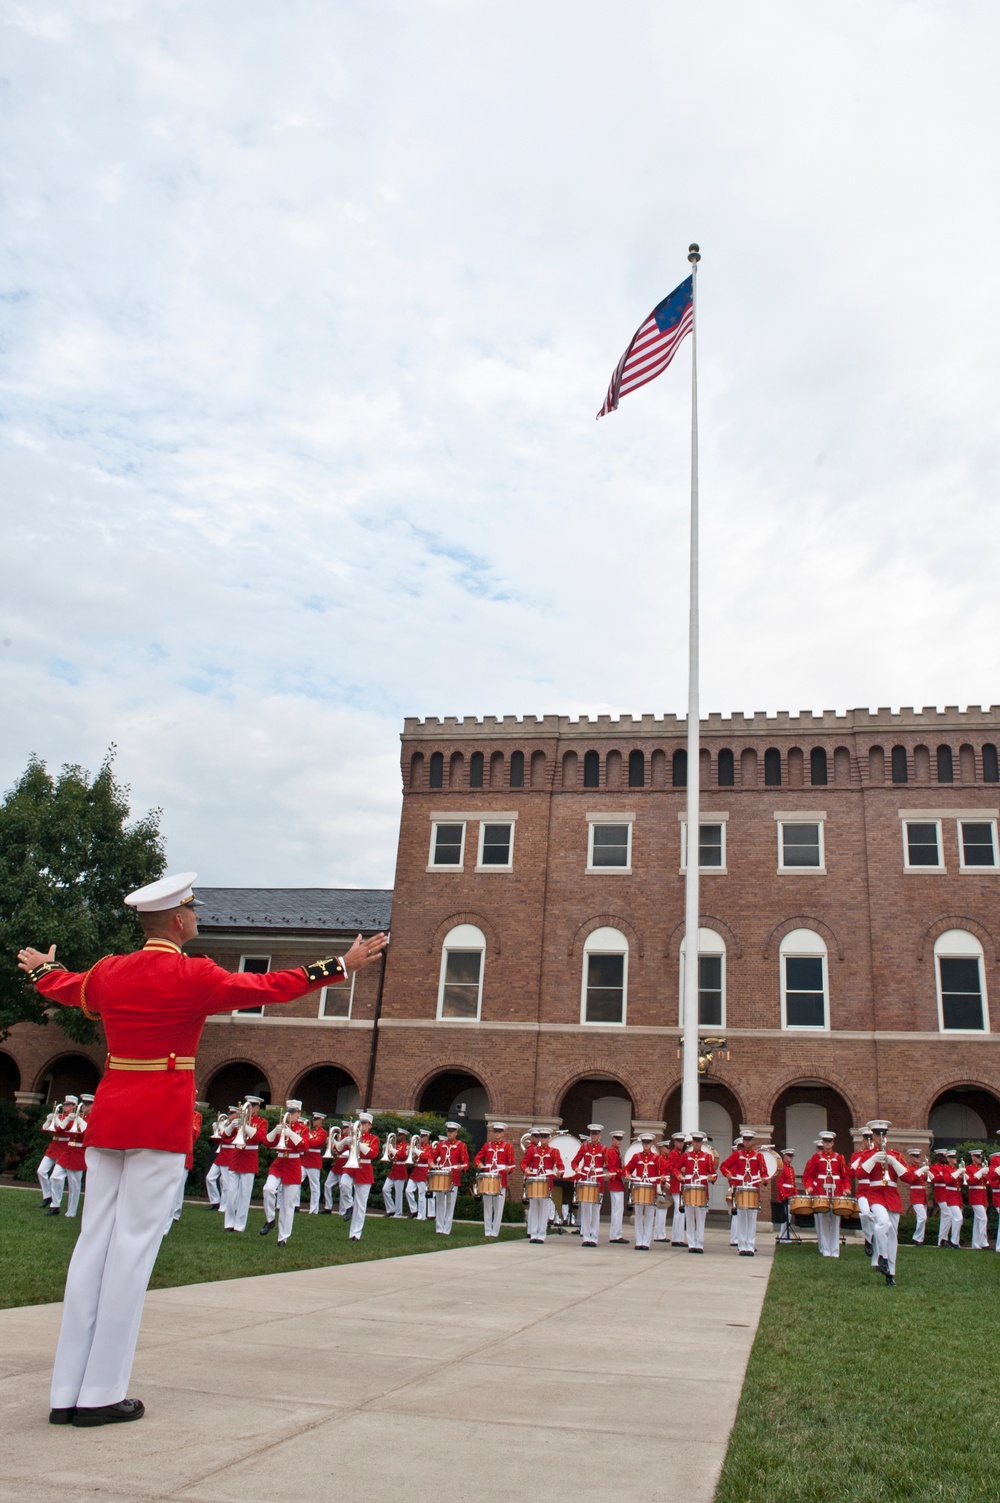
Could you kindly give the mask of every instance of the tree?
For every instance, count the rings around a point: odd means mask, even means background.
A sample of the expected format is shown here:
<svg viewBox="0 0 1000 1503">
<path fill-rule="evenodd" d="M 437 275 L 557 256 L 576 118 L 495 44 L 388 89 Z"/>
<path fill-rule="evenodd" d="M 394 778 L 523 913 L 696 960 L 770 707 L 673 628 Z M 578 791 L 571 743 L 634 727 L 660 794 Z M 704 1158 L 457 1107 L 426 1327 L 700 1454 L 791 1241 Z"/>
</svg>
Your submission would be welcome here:
<svg viewBox="0 0 1000 1503">
<path fill-rule="evenodd" d="M 141 930 L 133 911 L 123 906 L 123 895 L 158 878 L 166 863 L 157 809 L 129 824 L 129 788 L 118 783 L 113 772 L 115 748 L 111 746 L 94 780 L 80 766 L 64 765 L 57 780 L 34 755 L 22 775 L 0 804 L 0 1037 L 16 1022 L 48 1023 L 46 1005 L 16 966 L 17 950 L 28 944 L 43 950 L 55 942 L 58 958 L 73 970 L 85 970 L 104 955 L 132 950 L 141 942 Z M 77 1042 L 88 1042 L 97 1036 L 94 1026 L 78 1010 L 58 1008 L 58 1023 Z"/>
</svg>

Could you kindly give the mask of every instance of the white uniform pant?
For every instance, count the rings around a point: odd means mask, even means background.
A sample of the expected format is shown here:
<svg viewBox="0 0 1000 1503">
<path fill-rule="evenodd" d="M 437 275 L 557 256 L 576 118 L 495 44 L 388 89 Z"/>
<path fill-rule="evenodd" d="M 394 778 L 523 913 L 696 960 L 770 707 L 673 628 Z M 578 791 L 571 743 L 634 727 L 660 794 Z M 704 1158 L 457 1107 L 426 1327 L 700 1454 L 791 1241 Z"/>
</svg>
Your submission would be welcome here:
<svg viewBox="0 0 1000 1503">
<path fill-rule="evenodd" d="M 938 1207 L 940 1214 L 938 1245 L 942 1245 L 950 1240 L 953 1245 L 959 1246 L 963 1220 L 962 1207 L 942 1204 Z"/>
<path fill-rule="evenodd" d="M 577 1207 L 581 1241 L 596 1244 L 598 1240 L 601 1206 L 600 1202 L 580 1202 Z"/>
<path fill-rule="evenodd" d="M 550 1199 L 546 1198 L 532 1198 L 527 1200 L 526 1207 L 527 1235 L 532 1240 L 545 1240 L 552 1203 Z"/>
<path fill-rule="evenodd" d="M 349 1233 L 350 1238 L 360 1239 L 364 1226 L 368 1201 L 371 1188 L 371 1183 L 354 1183 L 352 1209 Z"/>
<path fill-rule="evenodd" d="M 927 1220 L 927 1205 L 917 1203 L 912 1205 L 916 1221 L 913 1242 L 918 1245 L 923 1244 L 925 1236 Z"/>
<path fill-rule="evenodd" d="M 876 1267 L 880 1257 L 885 1257 L 890 1275 L 895 1273 L 898 1239 L 899 1213 L 890 1211 L 880 1203 L 873 1203 L 871 1207 L 874 1229 L 872 1265 Z"/>
<path fill-rule="evenodd" d="M 685 1206 L 685 1215 L 686 1239 L 689 1248 L 704 1249 L 704 1236 L 708 1206 L 695 1207 L 691 1206 Z"/>
<path fill-rule="evenodd" d="M 634 1205 L 633 1210 L 635 1234 L 635 1246 L 648 1248 L 652 1237 L 655 1209 L 655 1205 Z"/>
<path fill-rule="evenodd" d="M 757 1209 L 742 1209 L 738 1208 L 734 1220 L 738 1249 L 742 1252 L 755 1252 L 756 1229 L 758 1214 Z"/>
<path fill-rule="evenodd" d="M 827 1212 L 814 1214 L 814 1222 L 816 1230 L 818 1250 L 822 1255 L 839 1259 L 840 1245 L 840 1216 Z"/>
<path fill-rule="evenodd" d="M 874 1239 L 874 1224 L 868 1199 L 859 1195 L 858 1200 L 859 1217 L 864 1241 L 871 1244 Z"/>
<path fill-rule="evenodd" d="M 246 1228 L 255 1175 L 252 1171 L 244 1172 L 231 1171 L 232 1186 L 225 1212 L 225 1227 L 242 1233 Z"/>
<path fill-rule="evenodd" d="M 61 1205 L 64 1188 L 68 1187 L 66 1217 L 71 1218 L 76 1216 L 81 1193 L 83 1174 L 82 1170 L 67 1171 L 63 1165 L 57 1163 L 54 1167 L 49 1180 L 49 1194 L 52 1206 L 58 1209 Z"/>
<path fill-rule="evenodd" d="M 435 1196 L 435 1214 L 436 1232 L 444 1234 L 450 1234 L 453 1222 L 457 1197 L 457 1188 L 453 1187 L 451 1191 L 445 1193 L 437 1192 Z"/>
<path fill-rule="evenodd" d="M 653 1240 L 660 1241 L 667 1241 L 667 1236 L 666 1226 L 668 1211 L 668 1206 L 656 1206 L 655 1209 L 653 1231 Z"/>
<path fill-rule="evenodd" d="M 405 1190 L 407 1206 L 416 1219 L 426 1219 L 427 1215 L 426 1192 L 426 1181 L 416 1181 L 411 1179 L 406 1182 Z"/>
<path fill-rule="evenodd" d="M 988 1246 L 987 1225 L 987 1211 L 984 1205 L 972 1205 L 973 1221 L 971 1247 L 975 1249 L 983 1249 Z"/>
<path fill-rule="evenodd" d="M 326 1210 L 332 1212 L 334 1191 L 338 1184 L 339 1177 L 332 1169 L 328 1172 L 323 1184 L 323 1203 Z"/>
<path fill-rule="evenodd" d="M 211 1205 L 218 1208 L 221 1201 L 221 1182 L 222 1168 L 215 1160 L 207 1172 L 205 1180 L 206 1193 Z"/>
<path fill-rule="evenodd" d="M 346 1217 L 348 1212 L 352 1211 L 354 1203 L 354 1181 L 350 1174 L 342 1172 L 340 1177 L 338 1209 L 340 1214 Z"/>
<path fill-rule="evenodd" d="M 484 1235 L 488 1237 L 498 1237 L 502 1221 L 503 1210 L 507 1193 L 502 1189 L 498 1195 L 483 1195 Z"/>
<path fill-rule="evenodd" d="M 730 1236 L 729 1240 L 731 1246 L 738 1246 L 737 1217 L 737 1210 L 734 1203 L 729 1206 Z"/>
<path fill-rule="evenodd" d="M 321 1189 L 320 1182 L 321 1171 L 319 1167 L 303 1167 L 303 1182 L 308 1182 L 310 1195 L 308 1214 L 318 1214 L 319 1210 Z"/>
<path fill-rule="evenodd" d="M 37 1171 L 37 1175 L 44 1199 L 51 1199 L 50 1177 L 53 1171 L 57 1166 L 57 1161 L 47 1154 L 40 1161 Z"/>
<path fill-rule="evenodd" d="M 185 1168 L 178 1184 L 172 1204 L 164 1225 L 163 1231 L 164 1237 L 169 1231 L 174 1221 L 179 1220 L 182 1212 L 184 1200 L 184 1193 L 189 1171 Z"/>
<path fill-rule="evenodd" d="M 387 1178 L 383 1184 L 383 1201 L 387 1215 L 402 1216 L 404 1207 L 404 1197 L 406 1181 L 401 1179 L 393 1180 Z"/>
<path fill-rule="evenodd" d="M 681 1204 L 681 1192 L 672 1192 L 673 1212 L 671 1235 L 671 1239 L 674 1244 L 684 1244 L 686 1240 L 686 1233 L 685 1214 Z"/>
<path fill-rule="evenodd" d="M 610 1200 L 610 1241 L 616 1241 L 622 1238 L 624 1211 L 624 1191 L 617 1191 L 611 1190 L 609 1194 Z M 998 1239 L 998 1251 L 1000 1251 L 1000 1239 Z"/>
<path fill-rule="evenodd" d="M 219 1183 L 219 1191 L 220 1197 L 218 1205 L 218 1210 L 224 1213 L 230 1196 L 232 1192 L 232 1171 L 226 1166 L 220 1168 Z"/>
<path fill-rule="evenodd" d="M 163 1228 L 184 1170 L 184 1154 L 147 1149 L 115 1150 L 90 1147 L 86 1150 L 87 1188 L 81 1228 L 67 1276 L 61 1326 L 54 1366 L 50 1400 L 52 1408 L 96 1407 L 120 1402 L 127 1394 L 145 1293 L 162 1238 Z"/>
<path fill-rule="evenodd" d="M 272 1223 L 277 1219 L 278 1241 L 285 1242 L 290 1237 L 294 1223 L 294 1212 L 300 1201 L 301 1185 L 284 1183 L 279 1177 L 269 1174 L 264 1183 L 263 1192 L 263 1202 L 266 1222 Z"/>
</svg>

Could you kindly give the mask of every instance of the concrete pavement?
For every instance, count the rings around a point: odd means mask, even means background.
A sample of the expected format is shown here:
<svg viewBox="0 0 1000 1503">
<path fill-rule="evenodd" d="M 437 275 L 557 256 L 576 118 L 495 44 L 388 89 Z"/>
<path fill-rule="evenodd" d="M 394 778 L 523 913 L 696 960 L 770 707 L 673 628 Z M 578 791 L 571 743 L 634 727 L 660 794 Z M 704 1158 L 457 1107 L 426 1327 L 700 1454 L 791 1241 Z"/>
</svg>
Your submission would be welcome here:
<svg viewBox="0 0 1000 1503">
<path fill-rule="evenodd" d="M 240 1503 L 261 1496 L 325 1503 L 331 1497 L 379 1503 L 503 1503 L 526 1494 L 549 1503 L 667 1503 L 711 1503 L 772 1263 L 769 1237 L 755 1259 L 737 1257 L 724 1232 L 709 1231 L 703 1258 L 657 1246 L 637 1259 L 632 1247 L 581 1248 L 576 1237 L 552 1238 L 542 1247 L 516 1242 L 153 1292 L 148 1296 L 131 1391 L 148 1405 L 139 1423 L 85 1431 L 47 1425 L 49 1371 L 61 1307 L 55 1305 L 0 1311 L 0 1391 L 4 1440 L 0 1460 L 0 1499 L 52 1503 L 77 1496 L 184 1503 Z"/>
</svg>

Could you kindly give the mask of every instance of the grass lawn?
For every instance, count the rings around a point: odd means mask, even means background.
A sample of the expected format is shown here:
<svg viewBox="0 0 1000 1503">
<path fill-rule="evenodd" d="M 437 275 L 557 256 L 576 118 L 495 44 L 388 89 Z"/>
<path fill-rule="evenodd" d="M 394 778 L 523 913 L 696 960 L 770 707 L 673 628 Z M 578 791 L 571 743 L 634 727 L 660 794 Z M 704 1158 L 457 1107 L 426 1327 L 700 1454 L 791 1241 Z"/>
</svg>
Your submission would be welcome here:
<svg viewBox="0 0 1000 1503">
<path fill-rule="evenodd" d="M 252 1207 L 246 1234 L 223 1234 L 221 1215 L 207 1206 L 186 1203 L 181 1220 L 163 1241 L 149 1287 L 157 1288 L 371 1260 L 421 1252 L 440 1252 L 456 1247 L 483 1244 L 482 1226 L 457 1222 L 449 1239 L 436 1236 L 433 1221 L 391 1220 L 369 1215 L 361 1244 L 348 1242 L 347 1226 L 338 1215 L 313 1217 L 299 1212 L 288 1247 L 277 1249 L 275 1232 L 265 1239 L 257 1235 L 263 1224 L 263 1211 Z M 61 1301 L 66 1271 L 81 1221 L 42 1215 L 39 1195 L 29 1191 L 0 1188 L 0 1308 Z M 523 1226 L 501 1227 L 501 1240 L 524 1239 Z"/>
<path fill-rule="evenodd" d="M 895 1290 L 870 1269 L 860 1247 L 843 1250 L 839 1260 L 821 1259 L 813 1245 L 778 1250 L 715 1503 L 998 1503 L 1000 1486 L 1000 1258 L 993 1251 L 941 1251 L 932 1245 L 919 1250 L 901 1246 Z"/>
</svg>

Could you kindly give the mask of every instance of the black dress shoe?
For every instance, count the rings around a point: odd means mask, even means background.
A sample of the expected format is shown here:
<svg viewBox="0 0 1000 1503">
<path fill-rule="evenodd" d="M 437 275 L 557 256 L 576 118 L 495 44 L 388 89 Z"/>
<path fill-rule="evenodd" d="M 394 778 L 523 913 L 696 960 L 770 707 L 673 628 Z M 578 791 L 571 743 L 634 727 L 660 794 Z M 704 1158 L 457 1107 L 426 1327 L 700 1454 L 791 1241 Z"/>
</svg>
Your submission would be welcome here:
<svg viewBox="0 0 1000 1503">
<path fill-rule="evenodd" d="M 51 1205 L 43 1212 L 47 1216 L 59 1216 L 61 1213 L 59 1208 Z"/>
<path fill-rule="evenodd" d="M 870 1257 L 872 1253 L 873 1249 L 872 1243 L 866 1240 L 864 1243 L 864 1249 L 866 1257 Z"/>
<path fill-rule="evenodd" d="M 76 1411 L 74 1407 L 66 1408 L 54 1408 L 50 1410 L 49 1419 L 49 1423 L 55 1425 L 65 1425 L 70 1424 Z"/>
<path fill-rule="evenodd" d="M 70 1422 L 77 1427 L 91 1427 L 140 1419 L 145 1411 L 141 1400 L 127 1398 L 117 1403 L 96 1407 L 77 1407 Z"/>
<path fill-rule="evenodd" d="M 272 1221 L 267 1221 L 264 1225 L 259 1234 L 259 1235 L 264 1236 L 268 1235 L 273 1229 L 276 1224 Z"/>
<path fill-rule="evenodd" d="M 45 1210 L 51 1203 L 50 1197 L 44 1197 L 41 1203 L 40 1209 Z"/>
<path fill-rule="evenodd" d="M 889 1271 L 886 1257 L 883 1255 L 878 1258 L 877 1263 L 877 1268 L 880 1273 L 887 1276 L 889 1275 Z"/>
<path fill-rule="evenodd" d="M 896 1287 L 896 1281 L 893 1274 L 886 1273 L 885 1277 L 886 1279 L 886 1287 Z"/>
</svg>

